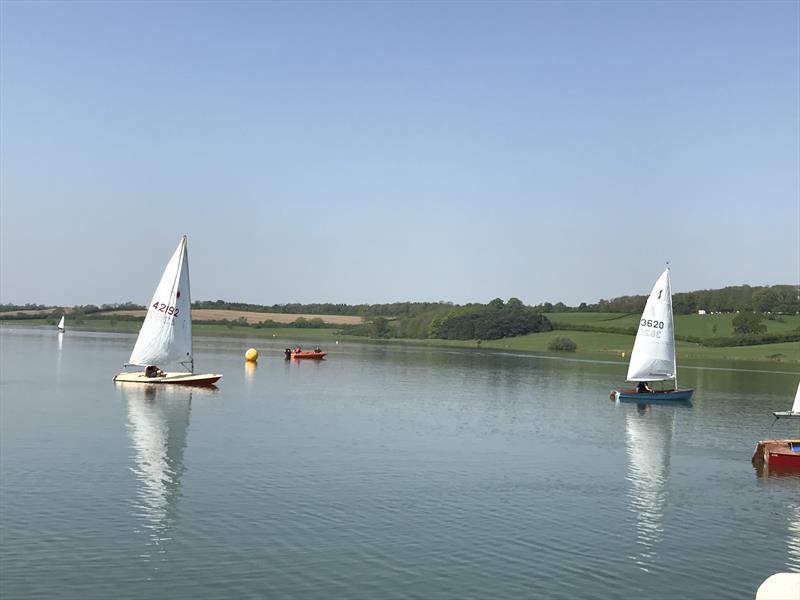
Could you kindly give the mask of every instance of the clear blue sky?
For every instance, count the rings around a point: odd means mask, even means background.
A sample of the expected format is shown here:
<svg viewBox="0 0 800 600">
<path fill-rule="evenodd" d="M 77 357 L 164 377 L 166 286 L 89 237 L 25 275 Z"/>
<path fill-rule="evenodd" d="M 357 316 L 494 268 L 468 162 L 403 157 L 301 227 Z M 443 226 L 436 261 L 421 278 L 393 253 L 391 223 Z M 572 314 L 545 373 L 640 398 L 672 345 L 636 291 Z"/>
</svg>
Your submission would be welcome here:
<svg viewBox="0 0 800 600">
<path fill-rule="evenodd" d="M 669 259 L 676 292 L 738 284 L 798 283 L 800 276 L 800 2 L 435 2 L 271 3 L 245 2 L 5 2 L 0 9 L 0 302 L 71 304 L 148 301 L 181 233 L 188 233 L 193 297 L 262 303 L 331 301 L 352 303 L 421 300 L 483 301 L 515 295 L 527 303 L 592 301 L 629 293 L 646 293 Z"/>
</svg>

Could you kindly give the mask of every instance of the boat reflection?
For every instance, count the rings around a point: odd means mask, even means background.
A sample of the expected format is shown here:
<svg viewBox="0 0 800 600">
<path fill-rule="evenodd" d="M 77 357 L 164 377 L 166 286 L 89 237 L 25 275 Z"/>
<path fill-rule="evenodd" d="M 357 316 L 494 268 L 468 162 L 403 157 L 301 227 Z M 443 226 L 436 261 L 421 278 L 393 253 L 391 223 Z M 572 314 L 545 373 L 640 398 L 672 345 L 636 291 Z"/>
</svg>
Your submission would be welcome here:
<svg viewBox="0 0 800 600">
<path fill-rule="evenodd" d="M 127 406 L 127 426 L 133 452 L 133 471 L 137 480 L 137 497 L 134 503 L 135 514 L 140 519 L 142 530 L 148 535 L 152 553 L 146 553 L 141 556 L 147 560 L 153 560 L 166 552 L 165 544 L 170 540 L 169 532 L 175 523 L 177 500 L 179 496 L 180 479 L 184 471 L 183 458 L 186 445 L 192 396 L 197 390 L 167 386 L 150 386 L 117 384 L 124 396 Z"/>
<path fill-rule="evenodd" d="M 785 512 L 788 520 L 786 545 L 787 549 L 787 571 L 800 572 L 800 501 L 792 501 L 786 507 Z M 800 485 L 800 471 L 793 469 L 770 468 L 766 463 L 754 463 L 756 477 L 784 482 L 791 485 L 796 482 Z"/>
<path fill-rule="evenodd" d="M 628 495 L 631 510 L 636 518 L 637 553 L 631 557 L 642 570 L 649 571 L 657 557 L 657 547 L 663 538 L 664 527 L 663 523 L 667 496 L 667 482 L 669 473 L 670 455 L 676 411 L 680 407 L 660 404 L 638 404 L 634 406 L 626 406 L 626 445 L 629 463 L 627 480 L 631 483 Z"/>
</svg>

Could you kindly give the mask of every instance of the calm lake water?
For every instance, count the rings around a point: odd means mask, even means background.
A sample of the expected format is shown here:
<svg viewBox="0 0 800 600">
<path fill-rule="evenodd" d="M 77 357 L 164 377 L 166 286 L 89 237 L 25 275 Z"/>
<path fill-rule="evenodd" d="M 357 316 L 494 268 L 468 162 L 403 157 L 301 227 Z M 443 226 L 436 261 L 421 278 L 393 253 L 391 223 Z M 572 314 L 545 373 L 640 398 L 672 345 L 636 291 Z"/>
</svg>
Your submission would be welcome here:
<svg viewBox="0 0 800 600">
<path fill-rule="evenodd" d="M 688 406 L 613 404 L 608 392 L 625 377 L 624 363 L 576 361 L 480 351 L 339 344 L 324 362 L 284 362 L 281 345 L 225 339 L 195 339 L 197 370 L 225 373 L 218 390 L 156 389 L 110 381 L 129 355 L 135 337 L 120 335 L 14 329 L 0 328 L 0 595 L 4 598 L 300 598 L 397 599 L 580 598 L 694 599 L 752 598 L 760 582 L 777 571 L 800 571 L 800 476 L 757 475 L 749 461 L 757 439 L 800 435 L 799 424 L 780 421 L 773 428 L 771 411 L 789 409 L 800 377 L 796 366 L 730 363 L 739 370 L 681 368 L 681 384 L 697 387 L 693 403 Z M 255 344 L 263 355 L 256 369 L 246 369 L 242 353 Z"/>
</svg>

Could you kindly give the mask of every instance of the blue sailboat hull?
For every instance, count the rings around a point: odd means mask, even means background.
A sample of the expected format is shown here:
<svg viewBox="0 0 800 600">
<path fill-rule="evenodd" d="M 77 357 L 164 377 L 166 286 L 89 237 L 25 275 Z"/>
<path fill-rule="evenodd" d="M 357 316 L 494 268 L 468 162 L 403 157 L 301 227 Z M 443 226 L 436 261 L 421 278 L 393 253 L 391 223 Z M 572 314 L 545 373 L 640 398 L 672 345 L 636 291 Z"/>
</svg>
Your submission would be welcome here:
<svg viewBox="0 0 800 600">
<path fill-rule="evenodd" d="M 645 403 L 652 402 L 663 402 L 690 401 L 693 395 L 694 390 L 686 388 L 684 389 L 678 389 L 648 392 L 639 392 L 635 389 L 626 389 L 616 390 L 612 393 L 617 401 L 632 401 Z"/>
</svg>

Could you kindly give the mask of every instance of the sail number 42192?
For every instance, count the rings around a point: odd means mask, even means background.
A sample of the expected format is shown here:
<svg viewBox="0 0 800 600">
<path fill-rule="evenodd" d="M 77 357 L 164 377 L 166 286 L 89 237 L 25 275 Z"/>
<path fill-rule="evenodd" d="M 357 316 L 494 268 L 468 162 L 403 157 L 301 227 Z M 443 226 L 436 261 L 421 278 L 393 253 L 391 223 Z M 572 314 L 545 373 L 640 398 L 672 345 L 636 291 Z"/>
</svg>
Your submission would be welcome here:
<svg viewBox="0 0 800 600">
<path fill-rule="evenodd" d="M 164 303 L 155 302 L 152 306 L 156 311 L 163 312 L 172 316 L 177 316 L 179 312 L 179 308 L 172 306 L 170 306 Z"/>
</svg>

